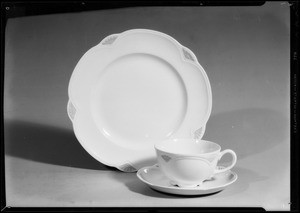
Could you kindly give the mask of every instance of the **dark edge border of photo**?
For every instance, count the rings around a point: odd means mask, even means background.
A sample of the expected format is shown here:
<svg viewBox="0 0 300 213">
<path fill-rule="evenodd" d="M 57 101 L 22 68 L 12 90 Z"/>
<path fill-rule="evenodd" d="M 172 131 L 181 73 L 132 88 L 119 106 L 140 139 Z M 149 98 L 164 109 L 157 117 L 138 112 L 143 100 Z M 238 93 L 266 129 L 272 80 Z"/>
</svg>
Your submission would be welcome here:
<svg viewBox="0 0 300 213">
<path fill-rule="evenodd" d="M 294 212 L 299 211 L 299 142 L 298 126 L 299 124 L 299 115 L 300 111 L 298 106 L 299 90 L 298 82 L 299 82 L 298 76 L 299 70 L 299 1 L 290 1 L 290 47 L 290 67 L 291 71 L 290 74 L 290 92 L 291 96 L 290 109 L 290 120 L 291 144 L 290 148 L 291 158 L 290 170 L 291 180 L 290 184 L 291 194 L 291 199 L 290 203 L 291 211 Z"/>
</svg>

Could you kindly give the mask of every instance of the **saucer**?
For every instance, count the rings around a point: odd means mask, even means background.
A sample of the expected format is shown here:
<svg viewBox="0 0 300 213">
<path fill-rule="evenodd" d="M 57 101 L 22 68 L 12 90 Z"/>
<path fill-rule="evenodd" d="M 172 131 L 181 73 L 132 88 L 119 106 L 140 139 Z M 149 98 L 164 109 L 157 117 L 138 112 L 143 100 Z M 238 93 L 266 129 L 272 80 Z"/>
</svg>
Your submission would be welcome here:
<svg viewBox="0 0 300 213">
<path fill-rule="evenodd" d="M 157 164 L 156 165 L 145 167 L 138 170 L 137 175 L 138 178 L 150 187 L 155 190 L 167 193 L 181 195 L 203 195 L 218 192 L 224 190 L 228 186 L 233 183 L 237 180 L 238 175 L 230 170 L 222 173 L 220 173 L 215 175 L 212 180 L 204 181 L 202 185 L 197 187 L 191 188 L 180 188 L 171 184 L 169 179 L 164 175 Z"/>
</svg>

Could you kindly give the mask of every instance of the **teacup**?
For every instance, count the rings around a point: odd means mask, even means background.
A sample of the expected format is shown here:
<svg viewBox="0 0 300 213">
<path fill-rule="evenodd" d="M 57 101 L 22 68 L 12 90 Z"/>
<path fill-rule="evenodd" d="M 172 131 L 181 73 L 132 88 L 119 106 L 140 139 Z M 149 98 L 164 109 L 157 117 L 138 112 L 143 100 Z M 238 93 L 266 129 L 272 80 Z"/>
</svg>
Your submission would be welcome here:
<svg viewBox="0 0 300 213">
<path fill-rule="evenodd" d="M 237 159 L 236 153 L 232 150 L 228 149 L 221 151 L 221 147 L 219 144 L 212 142 L 203 140 L 187 139 L 169 139 L 156 144 L 155 143 L 155 147 L 157 158 L 158 164 L 162 171 L 170 180 L 172 185 L 176 185 L 180 187 L 195 187 L 202 184 L 206 180 L 212 179 L 214 175 L 218 173 L 224 172 L 231 169 L 236 163 Z M 222 168 L 217 166 L 218 162 L 226 152 L 232 155 L 232 161 L 229 167 Z"/>
</svg>

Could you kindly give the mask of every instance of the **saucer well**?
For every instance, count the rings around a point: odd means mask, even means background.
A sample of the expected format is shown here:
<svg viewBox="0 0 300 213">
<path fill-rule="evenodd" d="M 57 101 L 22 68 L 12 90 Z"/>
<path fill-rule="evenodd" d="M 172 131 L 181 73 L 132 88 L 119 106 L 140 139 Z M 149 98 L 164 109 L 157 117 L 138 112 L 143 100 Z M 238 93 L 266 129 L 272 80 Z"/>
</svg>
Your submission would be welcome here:
<svg viewBox="0 0 300 213">
<path fill-rule="evenodd" d="M 228 186 L 233 183 L 237 180 L 237 174 L 230 170 L 223 173 L 216 174 L 212 180 L 207 180 L 200 186 L 192 188 L 182 188 L 175 186 L 171 184 L 169 179 L 164 175 L 157 164 L 155 165 L 146 167 L 139 169 L 137 173 L 137 177 L 143 182 L 153 189 L 159 191 L 172 194 L 183 195 L 203 195 L 218 192 L 224 189 Z"/>
</svg>

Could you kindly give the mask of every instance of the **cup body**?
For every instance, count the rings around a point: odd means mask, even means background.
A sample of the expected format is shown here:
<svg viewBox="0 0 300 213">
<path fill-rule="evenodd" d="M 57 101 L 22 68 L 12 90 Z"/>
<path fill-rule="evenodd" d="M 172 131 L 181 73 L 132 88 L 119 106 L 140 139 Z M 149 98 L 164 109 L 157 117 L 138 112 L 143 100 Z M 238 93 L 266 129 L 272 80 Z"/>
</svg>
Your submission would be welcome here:
<svg viewBox="0 0 300 213">
<path fill-rule="evenodd" d="M 169 140 L 163 141 L 155 145 L 157 160 L 158 164 L 162 171 L 171 181 L 173 185 L 177 185 L 180 187 L 194 187 L 202 184 L 202 182 L 213 177 L 215 173 L 217 166 L 218 161 L 221 156 L 221 147 L 216 143 L 208 141 L 201 140 L 187 139 L 171 139 Z"/>
</svg>

